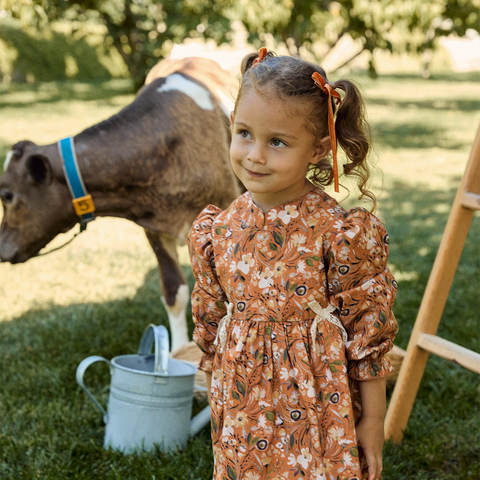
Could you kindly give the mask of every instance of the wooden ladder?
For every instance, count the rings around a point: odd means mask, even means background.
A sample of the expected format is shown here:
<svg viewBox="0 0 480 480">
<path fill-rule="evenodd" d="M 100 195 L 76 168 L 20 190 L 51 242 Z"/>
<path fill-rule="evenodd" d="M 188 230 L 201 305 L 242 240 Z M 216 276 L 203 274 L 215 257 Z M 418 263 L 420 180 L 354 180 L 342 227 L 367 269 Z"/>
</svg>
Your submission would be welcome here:
<svg viewBox="0 0 480 480">
<path fill-rule="evenodd" d="M 436 334 L 470 226 L 475 210 L 480 210 L 480 127 L 479 127 L 465 171 L 458 189 L 421 304 L 394 390 L 385 420 L 385 434 L 387 439 L 392 438 L 395 443 L 400 443 L 411 412 L 430 352 L 458 363 L 464 367 L 480 374 L 480 354 L 438 337 Z"/>
</svg>

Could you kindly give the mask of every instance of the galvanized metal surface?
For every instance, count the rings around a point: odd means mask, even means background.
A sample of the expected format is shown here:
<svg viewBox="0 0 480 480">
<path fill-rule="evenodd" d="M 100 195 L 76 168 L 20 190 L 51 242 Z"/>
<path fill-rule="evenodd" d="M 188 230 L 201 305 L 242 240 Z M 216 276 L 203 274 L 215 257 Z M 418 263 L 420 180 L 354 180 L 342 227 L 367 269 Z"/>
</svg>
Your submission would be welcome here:
<svg viewBox="0 0 480 480">
<path fill-rule="evenodd" d="M 210 406 L 204 409 L 191 420 L 191 413 L 193 400 L 194 378 L 197 371 L 196 367 L 184 361 L 168 358 L 168 333 L 165 327 L 150 325 L 145 332 L 140 345 L 139 354 L 118 356 L 109 361 L 100 356 L 92 356 L 85 359 L 79 364 L 76 374 L 77 382 L 101 412 L 106 426 L 104 448 L 112 447 L 125 453 L 132 453 L 143 450 L 150 451 L 156 444 L 164 451 L 177 447 L 184 448 L 189 435 L 194 435 L 210 422 Z M 107 363 L 110 369 L 111 377 L 108 412 L 104 409 L 84 384 L 83 378 L 88 366 L 100 361 Z M 153 344 L 155 353 L 149 354 Z"/>
</svg>

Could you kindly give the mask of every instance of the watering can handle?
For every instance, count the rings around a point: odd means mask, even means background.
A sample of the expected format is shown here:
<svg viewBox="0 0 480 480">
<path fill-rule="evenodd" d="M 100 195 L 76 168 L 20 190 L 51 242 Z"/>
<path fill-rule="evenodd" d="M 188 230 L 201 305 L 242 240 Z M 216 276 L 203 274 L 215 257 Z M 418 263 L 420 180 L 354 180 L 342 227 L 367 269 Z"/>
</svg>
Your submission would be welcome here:
<svg viewBox="0 0 480 480">
<path fill-rule="evenodd" d="M 87 388 L 84 383 L 83 379 L 85 372 L 89 366 L 96 362 L 101 361 L 105 362 L 110 368 L 111 366 L 109 361 L 104 358 L 96 355 L 88 357 L 81 361 L 77 368 L 76 373 L 76 380 L 79 385 L 93 402 L 103 415 L 103 420 L 106 425 L 108 422 L 108 414 L 93 395 Z"/>
<path fill-rule="evenodd" d="M 154 343 L 154 353 L 155 357 L 154 370 L 155 373 L 168 374 L 169 343 L 168 331 L 165 326 L 158 326 L 150 324 L 145 331 L 141 340 L 138 355 L 150 355 L 152 347 Z"/>
</svg>

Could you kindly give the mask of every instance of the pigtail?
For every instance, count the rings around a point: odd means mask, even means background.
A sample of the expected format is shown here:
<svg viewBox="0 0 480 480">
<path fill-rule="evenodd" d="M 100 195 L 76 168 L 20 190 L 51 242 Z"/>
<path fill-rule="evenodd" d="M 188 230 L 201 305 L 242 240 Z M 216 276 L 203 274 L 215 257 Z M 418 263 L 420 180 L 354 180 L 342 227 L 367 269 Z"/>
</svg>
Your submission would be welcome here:
<svg viewBox="0 0 480 480">
<path fill-rule="evenodd" d="M 374 211 L 376 206 L 376 200 L 375 196 L 368 188 L 368 184 L 370 173 L 367 159 L 370 148 L 370 129 L 365 117 L 365 106 L 361 95 L 357 87 L 350 80 L 341 80 L 334 83 L 334 88 L 344 91 L 345 95 L 337 111 L 335 126 L 335 130 L 338 142 L 346 154 L 348 161 L 344 166 L 344 171 L 345 175 L 356 176 L 358 188 L 361 194 L 360 199 L 366 197 L 372 201 L 373 205 L 372 211 Z"/>
</svg>

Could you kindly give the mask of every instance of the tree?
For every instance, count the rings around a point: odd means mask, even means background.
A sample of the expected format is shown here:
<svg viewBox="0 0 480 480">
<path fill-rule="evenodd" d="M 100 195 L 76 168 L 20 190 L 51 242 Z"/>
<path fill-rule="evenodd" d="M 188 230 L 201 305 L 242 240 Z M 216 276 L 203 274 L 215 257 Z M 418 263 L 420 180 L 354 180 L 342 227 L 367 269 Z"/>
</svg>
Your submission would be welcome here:
<svg viewBox="0 0 480 480">
<path fill-rule="evenodd" d="M 0 8 L 6 7 L 26 25 L 34 25 L 38 28 L 43 28 L 49 23 L 60 19 L 80 23 L 86 21 L 96 22 L 106 26 L 105 47 L 114 47 L 122 57 L 134 82 L 135 90 L 142 85 L 149 69 L 168 54 L 174 43 L 181 43 L 186 37 L 198 37 L 211 38 L 220 43 L 226 41 L 230 28 L 230 21 L 222 12 L 221 4 L 213 0 L 165 0 L 161 2 L 150 0 L 34 0 L 19 3 L 15 0 L 0 0 Z"/>
</svg>

